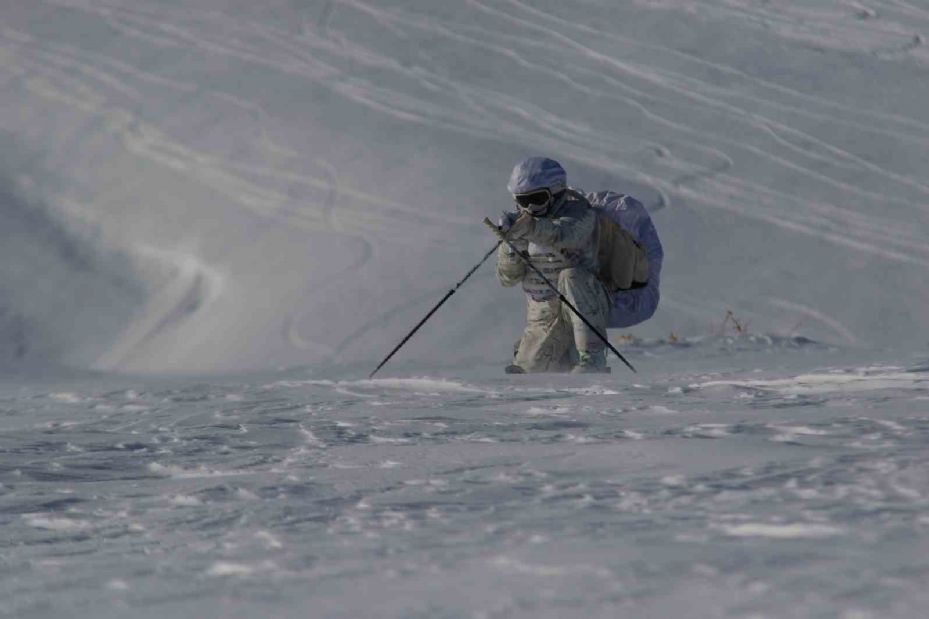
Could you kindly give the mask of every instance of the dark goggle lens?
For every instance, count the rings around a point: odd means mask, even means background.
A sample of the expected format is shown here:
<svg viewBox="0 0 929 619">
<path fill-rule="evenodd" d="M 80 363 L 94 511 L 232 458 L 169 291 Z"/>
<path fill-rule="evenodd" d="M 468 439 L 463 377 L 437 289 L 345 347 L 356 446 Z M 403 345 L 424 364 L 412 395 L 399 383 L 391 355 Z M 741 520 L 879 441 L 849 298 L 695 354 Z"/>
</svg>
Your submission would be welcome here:
<svg viewBox="0 0 929 619">
<path fill-rule="evenodd" d="M 548 203 L 551 198 L 551 193 L 546 190 L 522 194 L 518 194 L 514 196 L 516 203 L 521 207 L 530 209 L 544 207 Z"/>
</svg>

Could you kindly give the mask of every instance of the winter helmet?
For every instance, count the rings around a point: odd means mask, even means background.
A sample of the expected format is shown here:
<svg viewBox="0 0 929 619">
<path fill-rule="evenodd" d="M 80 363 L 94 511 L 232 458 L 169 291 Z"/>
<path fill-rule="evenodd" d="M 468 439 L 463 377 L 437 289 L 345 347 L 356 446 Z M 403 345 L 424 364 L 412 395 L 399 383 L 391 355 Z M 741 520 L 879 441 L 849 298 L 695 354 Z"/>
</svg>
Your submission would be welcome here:
<svg viewBox="0 0 929 619">
<path fill-rule="evenodd" d="M 530 157 L 520 162 L 514 167 L 507 185 L 509 192 L 515 195 L 520 194 L 525 194 L 542 189 L 547 189 L 553 194 L 557 194 L 567 187 L 565 170 L 558 162 L 552 159 L 541 157 Z"/>
</svg>

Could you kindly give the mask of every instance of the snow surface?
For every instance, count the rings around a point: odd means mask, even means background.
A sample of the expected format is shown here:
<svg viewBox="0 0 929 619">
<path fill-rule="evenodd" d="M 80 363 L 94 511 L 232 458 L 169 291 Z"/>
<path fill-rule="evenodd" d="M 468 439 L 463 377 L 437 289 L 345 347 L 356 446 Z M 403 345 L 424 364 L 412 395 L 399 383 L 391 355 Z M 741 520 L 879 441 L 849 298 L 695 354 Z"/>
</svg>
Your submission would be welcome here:
<svg viewBox="0 0 929 619">
<path fill-rule="evenodd" d="M 904 367 L 881 365 L 878 358 L 806 342 L 773 346 L 764 339 L 715 338 L 675 345 L 641 343 L 626 350 L 642 371 L 635 382 L 616 376 L 500 376 L 498 365 L 452 367 L 433 377 L 366 379 L 337 378 L 344 370 L 303 369 L 224 378 L 140 378 L 92 375 L 0 383 L 0 525 L 3 529 L 0 616 L 17 617 L 685 617 L 916 617 L 925 609 L 929 559 L 929 358 L 911 359 Z"/>
<path fill-rule="evenodd" d="M 929 395 L 929 54 L 925 45 L 929 6 L 919 1 L 603 0 L 4 0 L 0 8 L 0 519 L 0 617 L 788 617 L 914 617 L 926 607 Z M 500 288 L 487 264 L 467 283 L 373 381 L 364 378 L 408 329 L 493 245 L 481 220 L 511 206 L 504 185 L 514 162 L 531 154 L 559 158 L 576 187 L 631 193 L 650 209 L 666 250 L 661 306 L 652 321 L 613 337 L 640 371 L 633 376 L 618 362 L 606 377 L 500 375 L 524 319 L 521 293 Z"/>
</svg>

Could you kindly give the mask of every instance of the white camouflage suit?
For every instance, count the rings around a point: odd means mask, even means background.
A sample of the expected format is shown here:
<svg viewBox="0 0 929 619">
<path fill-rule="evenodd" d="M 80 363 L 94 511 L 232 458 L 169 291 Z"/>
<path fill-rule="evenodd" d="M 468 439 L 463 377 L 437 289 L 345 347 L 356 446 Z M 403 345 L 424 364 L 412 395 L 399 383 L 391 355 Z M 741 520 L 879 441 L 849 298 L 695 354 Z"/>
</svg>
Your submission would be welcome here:
<svg viewBox="0 0 929 619">
<path fill-rule="evenodd" d="M 610 295 L 597 276 L 598 218 L 583 196 L 570 190 L 563 193 L 545 216 L 535 217 L 531 232 L 515 244 L 521 251 L 527 249 L 530 260 L 587 319 L 600 333 L 605 335 L 610 305 Z M 502 285 L 509 287 L 521 283 L 527 297 L 527 324 L 515 355 L 514 364 L 529 372 L 547 372 L 570 371 L 575 365 L 601 369 L 606 366 L 604 344 L 559 298 L 544 282 L 507 244 L 502 243 L 497 255 L 497 276 Z"/>
</svg>

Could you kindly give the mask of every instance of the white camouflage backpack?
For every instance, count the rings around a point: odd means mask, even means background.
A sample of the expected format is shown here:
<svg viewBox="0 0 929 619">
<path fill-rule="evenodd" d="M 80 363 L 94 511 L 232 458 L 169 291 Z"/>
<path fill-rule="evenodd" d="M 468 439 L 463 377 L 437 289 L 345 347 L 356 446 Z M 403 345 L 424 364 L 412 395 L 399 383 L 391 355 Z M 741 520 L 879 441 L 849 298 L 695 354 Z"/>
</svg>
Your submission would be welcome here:
<svg viewBox="0 0 929 619">
<path fill-rule="evenodd" d="M 622 291 L 645 286 L 649 277 L 649 263 L 644 249 L 629 232 L 622 228 L 605 210 L 591 206 L 597 213 L 599 231 L 597 252 L 598 276 L 610 292 Z M 584 195 L 572 190 L 568 190 L 576 197 L 590 203 Z"/>
</svg>

